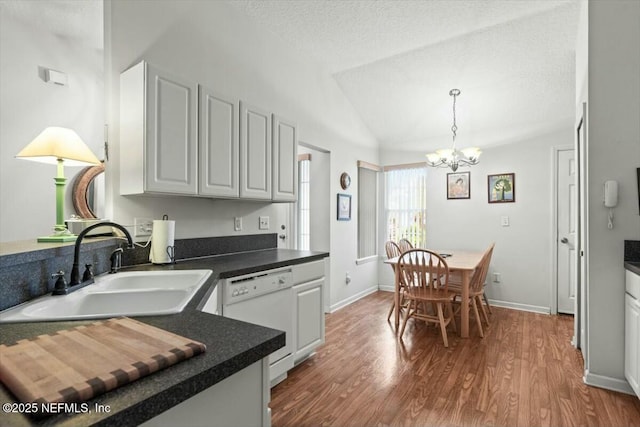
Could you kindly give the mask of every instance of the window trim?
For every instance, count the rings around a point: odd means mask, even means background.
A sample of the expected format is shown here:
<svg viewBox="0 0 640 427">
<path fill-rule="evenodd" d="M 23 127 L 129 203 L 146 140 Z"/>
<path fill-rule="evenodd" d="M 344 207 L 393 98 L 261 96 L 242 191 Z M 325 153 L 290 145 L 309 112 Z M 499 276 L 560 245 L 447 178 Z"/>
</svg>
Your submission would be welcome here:
<svg viewBox="0 0 640 427">
<path fill-rule="evenodd" d="M 379 260 L 379 249 L 378 241 L 380 233 L 379 226 L 380 194 L 379 196 L 380 186 L 380 178 L 379 174 L 384 169 L 380 166 L 369 162 L 357 160 L 358 174 L 358 214 L 356 256 L 356 265 L 359 265 Z M 361 199 L 360 188 L 360 169 L 364 169 L 376 172 L 375 189 L 375 198 L 376 196 L 374 211 L 375 218 L 374 221 L 375 226 L 374 229 L 374 243 L 375 241 L 374 249 L 375 253 L 363 257 L 359 257 L 360 253 L 360 203 Z"/>
</svg>

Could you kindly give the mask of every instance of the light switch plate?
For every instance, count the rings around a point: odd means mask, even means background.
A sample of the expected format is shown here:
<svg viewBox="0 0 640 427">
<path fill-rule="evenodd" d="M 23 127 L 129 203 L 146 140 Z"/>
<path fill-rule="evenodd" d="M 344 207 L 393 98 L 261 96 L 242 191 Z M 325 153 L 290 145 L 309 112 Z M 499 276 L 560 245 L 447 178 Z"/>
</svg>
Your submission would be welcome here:
<svg viewBox="0 0 640 427">
<path fill-rule="evenodd" d="M 259 229 L 262 230 L 268 230 L 269 228 L 269 216 L 260 216 L 259 219 Z"/>
<path fill-rule="evenodd" d="M 149 218 L 134 218 L 134 237 L 140 237 L 149 236 L 152 234 L 153 224 L 153 219 Z"/>
<path fill-rule="evenodd" d="M 510 225 L 509 221 L 509 217 L 507 216 L 502 216 L 501 219 L 501 226 L 505 227 Z"/>
</svg>

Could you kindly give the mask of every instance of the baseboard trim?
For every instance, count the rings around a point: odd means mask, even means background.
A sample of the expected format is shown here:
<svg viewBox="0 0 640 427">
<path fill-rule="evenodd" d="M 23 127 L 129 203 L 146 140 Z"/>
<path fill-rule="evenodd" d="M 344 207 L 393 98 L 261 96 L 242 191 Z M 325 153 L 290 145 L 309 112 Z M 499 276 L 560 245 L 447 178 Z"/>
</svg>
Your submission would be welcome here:
<svg viewBox="0 0 640 427">
<path fill-rule="evenodd" d="M 610 377 L 594 374 L 589 372 L 589 370 L 585 370 L 583 378 L 584 383 L 588 385 L 622 393 L 632 395 L 636 394 L 626 380 L 617 378 Z"/>
<path fill-rule="evenodd" d="M 544 314 L 550 314 L 550 308 L 548 307 L 531 305 L 511 302 L 490 299 L 489 302 L 493 306 L 512 309 L 537 313 Z"/>
<path fill-rule="evenodd" d="M 531 312 L 543 314 L 550 314 L 550 308 L 548 307 L 531 305 L 504 301 L 490 299 L 489 301 L 492 306 Z M 395 292 L 395 288 L 394 285 L 379 285 L 378 289 L 381 291 L 390 292 Z"/>
<path fill-rule="evenodd" d="M 373 286 L 362 291 L 330 306 L 330 314 L 349 305 L 360 299 L 378 291 L 378 286 Z"/>
</svg>

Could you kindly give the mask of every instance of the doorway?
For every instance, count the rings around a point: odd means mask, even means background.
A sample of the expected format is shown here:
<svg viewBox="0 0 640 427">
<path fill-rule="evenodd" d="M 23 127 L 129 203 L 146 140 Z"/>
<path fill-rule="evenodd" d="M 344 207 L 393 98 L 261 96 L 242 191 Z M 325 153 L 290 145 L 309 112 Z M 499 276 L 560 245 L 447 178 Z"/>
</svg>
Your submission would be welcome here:
<svg viewBox="0 0 640 427">
<path fill-rule="evenodd" d="M 299 164 L 301 160 L 308 162 L 303 166 L 299 167 L 299 171 L 304 172 L 298 174 L 298 201 L 291 205 L 290 215 L 292 227 L 292 242 L 296 249 L 301 249 L 315 251 L 330 252 L 331 201 L 330 186 L 330 152 L 307 143 L 300 141 L 298 145 Z M 325 312 L 329 311 L 330 291 L 330 263 L 325 258 L 325 289 L 324 298 Z"/>
</svg>

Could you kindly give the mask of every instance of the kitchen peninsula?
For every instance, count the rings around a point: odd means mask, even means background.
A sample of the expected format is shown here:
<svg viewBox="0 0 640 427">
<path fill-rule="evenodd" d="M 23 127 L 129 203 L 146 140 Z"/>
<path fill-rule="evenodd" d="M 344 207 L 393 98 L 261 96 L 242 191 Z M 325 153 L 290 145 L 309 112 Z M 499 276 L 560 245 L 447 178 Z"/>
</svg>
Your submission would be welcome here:
<svg viewBox="0 0 640 427">
<path fill-rule="evenodd" d="M 285 334 L 280 331 L 199 311 L 205 301 L 216 289 L 219 279 L 265 270 L 323 260 L 329 253 L 271 249 L 196 258 L 180 261 L 173 265 L 163 266 L 144 264 L 131 267 L 126 270 L 209 269 L 214 272 L 181 313 L 165 316 L 135 317 L 137 320 L 204 343 L 208 347 L 204 353 L 101 395 L 87 402 L 90 409 L 100 405 L 109 408 L 109 412 L 74 413 L 63 413 L 37 419 L 18 413 L 2 413 L 1 424 L 15 426 L 40 425 L 137 425 L 153 418 L 169 409 L 231 377 L 265 358 L 285 344 Z M 19 340 L 91 323 L 87 321 L 67 321 L 61 322 L 0 323 L 1 344 L 12 344 Z M 16 402 L 14 397 L 3 385 L 0 389 L 0 400 L 3 404 Z M 182 425 L 188 425 L 190 420 L 184 418 Z"/>
</svg>

